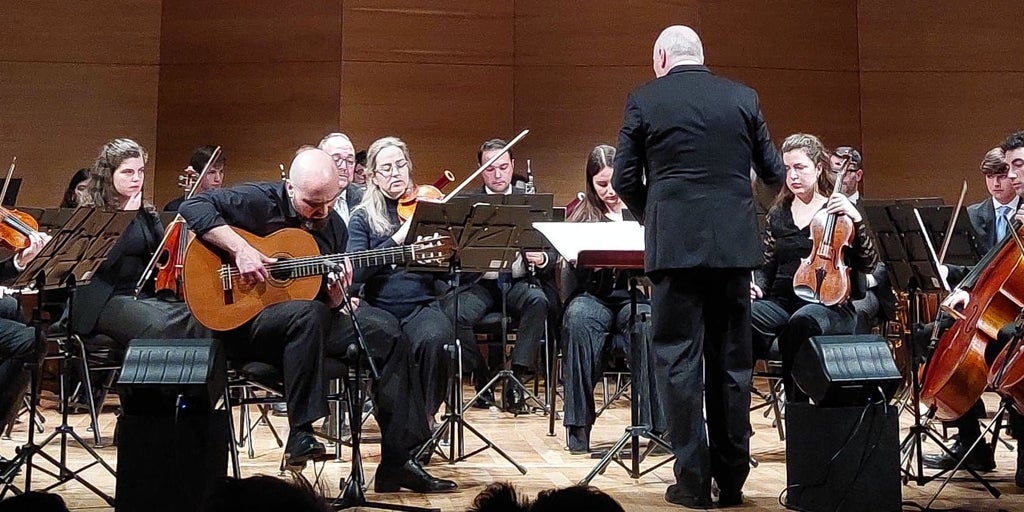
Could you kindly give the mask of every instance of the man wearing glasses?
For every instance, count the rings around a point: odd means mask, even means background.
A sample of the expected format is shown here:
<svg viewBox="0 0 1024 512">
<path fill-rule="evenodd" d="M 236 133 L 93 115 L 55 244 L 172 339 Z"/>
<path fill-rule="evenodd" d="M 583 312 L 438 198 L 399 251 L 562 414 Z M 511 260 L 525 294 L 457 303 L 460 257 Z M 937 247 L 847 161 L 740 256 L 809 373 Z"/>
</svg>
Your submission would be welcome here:
<svg viewBox="0 0 1024 512">
<path fill-rule="evenodd" d="M 356 186 L 352 186 L 353 174 L 356 164 L 356 153 L 353 145 L 349 137 L 342 133 L 335 132 L 327 135 L 319 142 L 318 148 L 330 155 L 334 162 L 337 169 L 341 192 L 332 209 L 339 214 L 347 227 L 352 211 L 362 201 L 363 189 Z"/>
</svg>

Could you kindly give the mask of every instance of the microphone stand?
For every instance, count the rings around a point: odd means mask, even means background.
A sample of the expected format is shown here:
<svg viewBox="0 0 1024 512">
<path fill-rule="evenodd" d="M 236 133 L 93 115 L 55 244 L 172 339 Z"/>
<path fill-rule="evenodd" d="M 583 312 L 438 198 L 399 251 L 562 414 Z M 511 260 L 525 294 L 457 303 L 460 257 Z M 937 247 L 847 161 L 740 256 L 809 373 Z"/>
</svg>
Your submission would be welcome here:
<svg viewBox="0 0 1024 512">
<path fill-rule="evenodd" d="M 371 501 L 367 500 L 365 492 L 365 474 L 363 468 L 360 447 L 362 423 L 361 419 L 363 398 L 359 384 L 364 355 L 372 387 L 376 388 L 380 373 L 367 346 L 364 335 L 358 322 L 347 291 L 342 286 L 343 307 L 353 325 L 356 336 L 356 342 L 349 345 L 346 356 L 352 362 L 353 366 L 346 379 L 346 397 L 350 422 L 352 455 L 351 468 L 349 476 L 341 481 L 339 495 L 330 503 L 332 510 L 341 510 L 353 508 L 369 508 L 407 512 L 440 512 L 440 508 L 427 508 Z M 344 268 L 339 264 L 325 260 L 338 274 L 344 273 Z"/>
</svg>

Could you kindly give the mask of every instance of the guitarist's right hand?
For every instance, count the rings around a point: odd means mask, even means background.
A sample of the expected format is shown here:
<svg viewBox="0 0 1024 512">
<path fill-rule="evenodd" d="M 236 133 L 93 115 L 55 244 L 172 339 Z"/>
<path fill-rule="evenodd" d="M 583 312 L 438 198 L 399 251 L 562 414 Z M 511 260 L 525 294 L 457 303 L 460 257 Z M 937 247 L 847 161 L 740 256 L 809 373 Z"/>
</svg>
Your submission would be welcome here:
<svg viewBox="0 0 1024 512">
<path fill-rule="evenodd" d="M 247 244 L 235 253 L 235 263 L 241 274 L 244 282 L 251 284 L 267 281 L 269 274 L 266 268 L 266 264 L 276 262 L 276 258 L 267 257 L 250 245 Z"/>
</svg>

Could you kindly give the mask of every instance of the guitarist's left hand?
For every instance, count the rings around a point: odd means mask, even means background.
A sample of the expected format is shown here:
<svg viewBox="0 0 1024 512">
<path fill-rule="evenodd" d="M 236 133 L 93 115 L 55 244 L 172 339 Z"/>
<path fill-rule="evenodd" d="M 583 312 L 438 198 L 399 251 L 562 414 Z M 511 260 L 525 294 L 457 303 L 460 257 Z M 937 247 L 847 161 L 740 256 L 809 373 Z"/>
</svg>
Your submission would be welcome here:
<svg viewBox="0 0 1024 512">
<path fill-rule="evenodd" d="M 331 309 L 339 308 L 345 299 L 345 291 L 352 285 L 352 267 L 350 259 L 346 257 L 344 263 L 341 275 L 337 272 L 333 272 L 328 275 L 328 283 L 327 287 L 330 303 L 328 304 Z"/>
</svg>

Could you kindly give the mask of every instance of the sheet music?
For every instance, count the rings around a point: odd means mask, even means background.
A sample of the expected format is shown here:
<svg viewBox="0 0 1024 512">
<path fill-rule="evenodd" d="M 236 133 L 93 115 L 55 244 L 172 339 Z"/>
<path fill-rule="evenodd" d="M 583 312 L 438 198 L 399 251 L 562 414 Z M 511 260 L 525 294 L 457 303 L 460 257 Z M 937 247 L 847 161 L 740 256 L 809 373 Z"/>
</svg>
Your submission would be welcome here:
<svg viewBox="0 0 1024 512">
<path fill-rule="evenodd" d="M 600 250 L 643 251 L 645 247 L 644 236 L 644 227 L 634 221 L 625 221 L 621 222 L 536 222 L 532 225 L 547 238 L 564 259 L 575 262 L 580 251 L 585 250 Z"/>
</svg>

